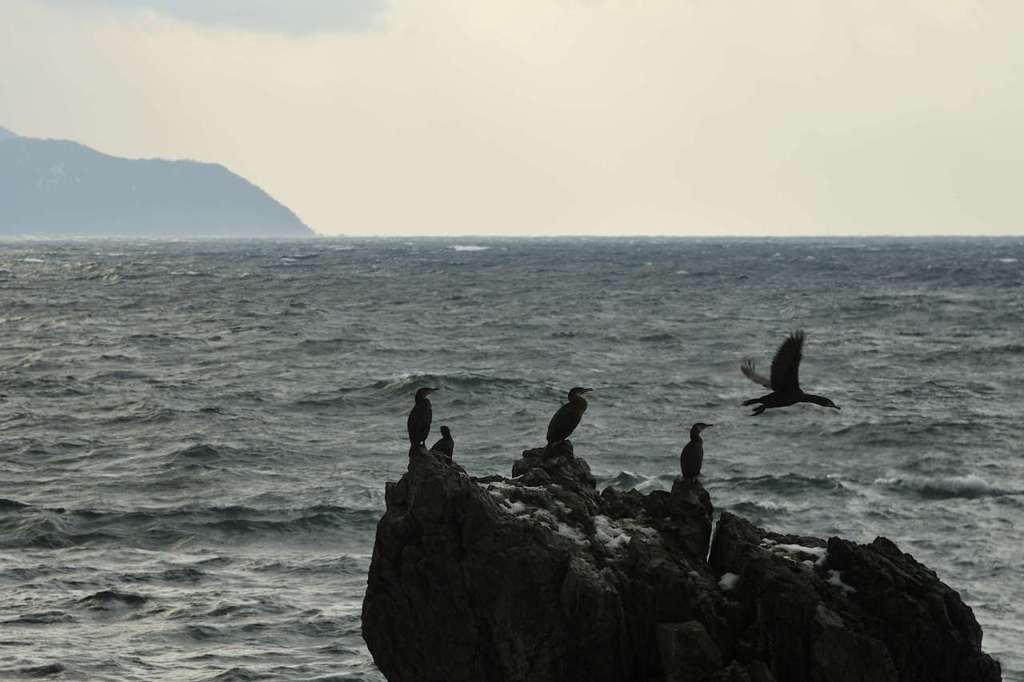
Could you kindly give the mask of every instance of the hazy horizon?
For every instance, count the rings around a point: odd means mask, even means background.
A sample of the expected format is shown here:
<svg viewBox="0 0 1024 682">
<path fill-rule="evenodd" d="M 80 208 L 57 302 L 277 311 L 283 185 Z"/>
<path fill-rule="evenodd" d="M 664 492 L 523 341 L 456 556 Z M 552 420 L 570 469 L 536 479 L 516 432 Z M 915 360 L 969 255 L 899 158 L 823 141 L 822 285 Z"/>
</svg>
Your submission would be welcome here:
<svg viewBox="0 0 1024 682">
<path fill-rule="evenodd" d="M 283 242 L 308 243 L 312 240 L 357 240 L 372 241 L 385 240 L 398 241 L 449 242 L 460 240 L 466 246 L 472 246 L 474 241 L 610 241 L 636 240 L 641 241 L 673 241 L 677 240 L 754 242 L 763 241 L 919 241 L 1013 241 L 1024 239 L 1024 234 L 926 234 L 898 234 L 894 233 L 858 234 L 812 234 L 796 235 L 774 234 L 729 234 L 725 235 L 691 234 L 658 234 L 636 233 L 610 234 L 539 234 L 535 233 L 507 234 L 466 233 L 456 234 L 414 234 L 397 232 L 382 234 L 340 232 L 333 234 L 316 233 L 313 237 L 212 235 L 208 236 L 157 236 L 126 234 L 88 235 L 0 235 L 0 243 L 64 242 L 179 243 L 209 242 L 236 243 L 263 242 Z"/>
<path fill-rule="evenodd" d="M 452 2 L 294 0 L 290 4 L 233 0 L 4 0 L 0 5 L 0 125 L 23 136 L 74 140 L 108 154 L 132 158 L 191 159 L 222 164 L 269 192 L 320 234 L 359 237 L 637 237 L 1024 236 L 1016 181 L 1024 155 L 1024 48 L 1015 36 L 1024 5 L 972 1 L 830 4 L 793 0 L 768 6 L 748 0 L 727 3 L 591 0 L 465 6 Z"/>
</svg>

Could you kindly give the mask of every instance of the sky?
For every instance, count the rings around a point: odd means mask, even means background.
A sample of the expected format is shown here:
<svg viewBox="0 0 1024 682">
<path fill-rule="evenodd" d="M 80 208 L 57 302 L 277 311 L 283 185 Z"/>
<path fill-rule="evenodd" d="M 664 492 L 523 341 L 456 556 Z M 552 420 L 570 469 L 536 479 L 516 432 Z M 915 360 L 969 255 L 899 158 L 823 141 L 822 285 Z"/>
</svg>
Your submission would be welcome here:
<svg viewBox="0 0 1024 682">
<path fill-rule="evenodd" d="M 1024 174 L 1024 3 L 1014 0 L 264 0 L 0 0 L 0 125 L 27 136 L 71 139 L 120 156 L 186 158 L 221 163 L 267 190 L 322 235 L 827 235 L 1024 234 L 1020 181 Z"/>
</svg>

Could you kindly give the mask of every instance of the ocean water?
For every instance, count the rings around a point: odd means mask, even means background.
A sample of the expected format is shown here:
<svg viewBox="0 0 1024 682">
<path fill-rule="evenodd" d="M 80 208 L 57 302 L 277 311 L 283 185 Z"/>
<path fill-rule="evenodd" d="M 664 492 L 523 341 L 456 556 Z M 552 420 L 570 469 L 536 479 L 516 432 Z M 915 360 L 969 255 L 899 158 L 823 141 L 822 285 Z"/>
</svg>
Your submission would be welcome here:
<svg viewBox="0 0 1024 682">
<path fill-rule="evenodd" d="M 434 426 L 451 425 L 458 459 L 473 474 L 506 473 L 521 450 L 543 444 L 546 422 L 573 384 L 595 388 L 574 442 L 604 485 L 669 488 L 691 422 L 715 422 L 706 436 L 705 482 L 718 509 L 731 509 L 771 529 L 867 541 L 884 534 L 931 567 L 971 604 L 1007 680 L 1024 681 L 1024 240 L 341 240 L 278 243 L 0 242 L 0 679 L 129 680 L 381 680 L 360 637 L 360 607 L 385 481 L 399 478 L 406 464 L 405 420 L 416 387 L 435 384 Z M 739 402 L 765 392 L 738 372 L 740 360 L 752 356 L 764 372 L 787 330 L 808 332 L 801 378 L 805 389 L 832 397 L 842 412 L 802 405 L 751 418 Z"/>
</svg>

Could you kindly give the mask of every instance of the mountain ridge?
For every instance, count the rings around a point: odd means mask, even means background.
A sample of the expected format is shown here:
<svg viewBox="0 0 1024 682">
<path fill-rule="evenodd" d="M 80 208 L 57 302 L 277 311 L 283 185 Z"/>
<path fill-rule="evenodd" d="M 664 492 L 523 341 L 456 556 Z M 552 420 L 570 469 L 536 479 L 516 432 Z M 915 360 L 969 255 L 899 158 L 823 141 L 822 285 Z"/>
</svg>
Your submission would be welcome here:
<svg viewBox="0 0 1024 682">
<path fill-rule="evenodd" d="M 131 159 L 106 154 L 74 141 L 21 137 L 0 126 L 0 236 L 40 236 L 243 237 L 286 238 L 312 237 L 316 235 L 296 214 L 258 186 L 220 164 L 189 160 Z"/>
</svg>

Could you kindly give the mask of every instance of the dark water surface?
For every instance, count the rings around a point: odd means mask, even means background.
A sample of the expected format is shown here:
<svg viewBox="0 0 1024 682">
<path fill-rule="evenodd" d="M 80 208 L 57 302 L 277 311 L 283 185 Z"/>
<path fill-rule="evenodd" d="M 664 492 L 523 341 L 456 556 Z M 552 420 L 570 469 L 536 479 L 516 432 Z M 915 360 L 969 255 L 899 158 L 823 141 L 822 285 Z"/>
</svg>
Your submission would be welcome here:
<svg viewBox="0 0 1024 682">
<path fill-rule="evenodd" d="M 884 534 L 934 569 L 970 603 L 985 631 L 985 649 L 1003 660 L 1005 680 L 1024 680 L 1024 287 L 1024 240 L 640 241 L 319 241 L 301 243 L 0 242 L 0 678 L 88 680 L 380 680 L 360 637 L 359 610 L 385 481 L 399 477 L 406 464 L 405 417 L 417 387 L 436 384 L 435 422 L 452 426 L 458 459 L 474 474 L 507 473 L 520 450 L 542 444 L 547 420 L 572 384 L 596 388 L 574 443 L 606 485 L 669 488 L 690 423 L 699 420 L 718 424 L 706 437 L 705 478 L 717 507 L 730 509 L 772 529 L 867 541 Z M 807 329 L 804 388 L 832 397 L 841 413 L 806 405 L 749 419 L 738 402 L 764 392 L 739 375 L 738 362 L 752 355 L 764 371 L 786 330 Z"/>
</svg>

